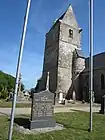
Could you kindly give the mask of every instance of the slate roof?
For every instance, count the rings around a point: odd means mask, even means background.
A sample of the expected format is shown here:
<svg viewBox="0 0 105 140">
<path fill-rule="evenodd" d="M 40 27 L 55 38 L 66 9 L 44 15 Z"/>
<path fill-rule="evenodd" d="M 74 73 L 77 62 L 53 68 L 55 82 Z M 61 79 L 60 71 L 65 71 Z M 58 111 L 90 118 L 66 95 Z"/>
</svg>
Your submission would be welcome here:
<svg viewBox="0 0 105 140">
<path fill-rule="evenodd" d="M 94 69 L 96 69 L 105 68 L 105 52 L 104 52 L 97 54 L 93 56 L 93 65 Z M 90 68 L 89 67 L 89 57 L 85 59 L 86 69 Z"/>
<path fill-rule="evenodd" d="M 67 9 L 61 16 L 57 18 L 56 23 L 55 21 L 54 25 L 58 22 L 59 22 L 60 19 L 61 21 L 64 17 L 64 16 L 66 13 L 71 4 L 70 3 Z"/>
<path fill-rule="evenodd" d="M 63 19 L 65 14 L 66 14 L 67 11 L 71 4 L 69 4 L 68 8 L 66 10 L 57 20 L 58 21 Z"/>
</svg>

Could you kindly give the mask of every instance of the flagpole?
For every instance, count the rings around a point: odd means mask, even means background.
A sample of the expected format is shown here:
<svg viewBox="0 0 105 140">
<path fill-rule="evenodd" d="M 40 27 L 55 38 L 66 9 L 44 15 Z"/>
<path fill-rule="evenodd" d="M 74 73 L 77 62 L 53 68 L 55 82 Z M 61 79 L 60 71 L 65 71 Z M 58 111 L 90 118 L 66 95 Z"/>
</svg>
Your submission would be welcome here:
<svg viewBox="0 0 105 140">
<path fill-rule="evenodd" d="M 89 69 L 90 75 L 89 74 L 90 78 L 89 77 L 90 81 L 89 89 L 90 97 L 90 121 L 89 128 L 89 132 L 92 132 L 92 128 L 93 118 L 92 108 L 93 104 L 93 0 L 89 0 L 89 39 L 90 53 L 90 71 Z"/>
<path fill-rule="evenodd" d="M 8 136 L 8 140 L 12 140 L 12 132 L 13 130 L 14 116 L 16 104 L 16 100 L 18 88 L 19 78 L 20 69 L 22 57 L 24 45 L 26 33 L 28 19 L 30 7 L 31 0 L 28 0 L 27 3 L 26 11 L 25 15 L 23 28 L 21 40 L 19 53 L 17 66 L 16 77 L 15 89 L 14 93 L 12 106 L 11 115 L 11 119 L 10 123 Z"/>
</svg>

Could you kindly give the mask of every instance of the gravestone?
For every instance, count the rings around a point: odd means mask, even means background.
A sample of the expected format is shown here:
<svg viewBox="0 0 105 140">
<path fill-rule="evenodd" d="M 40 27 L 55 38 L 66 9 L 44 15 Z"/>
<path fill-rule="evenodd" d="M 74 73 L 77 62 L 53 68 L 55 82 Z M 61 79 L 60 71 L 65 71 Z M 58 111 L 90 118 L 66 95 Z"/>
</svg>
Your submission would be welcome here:
<svg viewBox="0 0 105 140">
<path fill-rule="evenodd" d="M 54 108 L 53 110 L 54 98 L 54 94 L 49 91 L 46 90 L 38 93 L 34 93 L 33 96 L 31 115 L 30 129 L 38 128 L 51 127 L 55 127 L 56 123 L 56 122 L 53 118 L 53 114 Z"/>
<path fill-rule="evenodd" d="M 41 128 L 50 127 L 54 127 L 56 126 L 56 122 L 54 118 L 53 119 L 54 107 L 54 94 L 49 91 L 49 72 L 48 74 L 46 86 L 46 90 L 44 91 L 42 91 L 38 93 L 33 93 L 32 102 L 31 114 L 30 129 Z"/>
</svg>

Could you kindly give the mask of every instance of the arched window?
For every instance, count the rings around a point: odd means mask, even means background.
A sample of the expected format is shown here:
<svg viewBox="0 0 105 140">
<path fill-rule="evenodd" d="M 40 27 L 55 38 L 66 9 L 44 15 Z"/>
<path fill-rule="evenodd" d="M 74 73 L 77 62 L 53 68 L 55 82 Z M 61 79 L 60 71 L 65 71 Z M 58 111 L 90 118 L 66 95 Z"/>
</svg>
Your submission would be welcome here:
<svg viewBox="0 0 105 140">
<path fill-rule="evenodd" d="M 101 78 L 101 89 L 104 89 L 104 75 L 102 73 Z"/>
</svg>

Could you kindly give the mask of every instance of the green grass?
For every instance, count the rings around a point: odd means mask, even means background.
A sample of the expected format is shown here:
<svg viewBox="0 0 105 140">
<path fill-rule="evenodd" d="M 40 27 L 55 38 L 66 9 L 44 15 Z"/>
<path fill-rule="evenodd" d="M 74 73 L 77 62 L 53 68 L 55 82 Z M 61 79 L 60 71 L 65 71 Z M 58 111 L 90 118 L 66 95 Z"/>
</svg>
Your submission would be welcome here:
<svg viewBox="0 0 105 140">
<path fill-rule="evenodd" d="M 71 113 L 60 113 L 55 115 L 56 121 L 64 125 L 66 129 L 58 131 L 48 133 L 37 135 L 24 135 L 19 133 L 14 130 L 13 133 L 13 140 L 104 140 L 105 138 L 105 117 L 104 115 L 96 114 L 93 115 L 93 131 L 94 132 L 90 133 L 87 131 L 89 124 L 89 113 L 79 112 L 75 112 Z M 0 140 L 7 140 L 8 130 L 8 126 L 9 124 L 8 119 L 9 118 L 1 116 L 3 117 L 0 117 Z"/>
<path fill-rule="evenodd" d="M 12 106 L 12 102 L 11 101 L 7 102 L 2 100 L 0 100 L 0 108 L 11 108 Z M 16 106 L 18 108 L 31 107 L 31 103 L 17 103 Z"/>
</svg>

